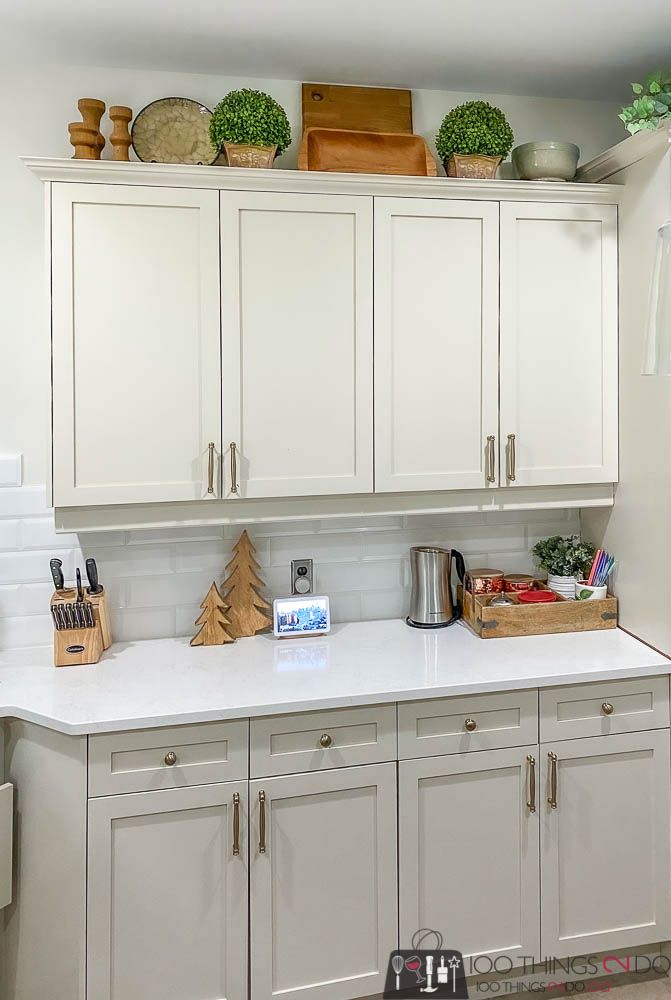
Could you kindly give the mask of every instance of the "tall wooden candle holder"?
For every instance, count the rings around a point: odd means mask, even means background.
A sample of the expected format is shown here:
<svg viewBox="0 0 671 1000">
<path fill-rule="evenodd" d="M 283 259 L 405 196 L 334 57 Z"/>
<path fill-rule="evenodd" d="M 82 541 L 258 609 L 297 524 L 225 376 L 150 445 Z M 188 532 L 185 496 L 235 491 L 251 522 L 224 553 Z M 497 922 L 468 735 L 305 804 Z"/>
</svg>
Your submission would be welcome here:
<svg viewBox="0 0 671 1000">
<path fill-rule="evenodd" d="M 113 159 L 117 161 L 129 161 L 129 148 L 131 144 L 131 139 L 129 131 L 129 124 L 132 118 L 132 109 L 125 106 L 111 106 L 109 110 L 109 116 L 114 125 L 113 130 L 110 136 L 110 141 L 113 147 Z"/>
<path fill-rule="evenodd" d="M 84 125 L 95 130 L 95 159 L 100 159 L 102 151 L 105 145 L 105 139 L 100 129 L 100 123 L 106 107 L 105 103 L 101 100 L 89 98 L 83 98 L 78 101 L 78 109 L 82 117 Z"/>
</svg>

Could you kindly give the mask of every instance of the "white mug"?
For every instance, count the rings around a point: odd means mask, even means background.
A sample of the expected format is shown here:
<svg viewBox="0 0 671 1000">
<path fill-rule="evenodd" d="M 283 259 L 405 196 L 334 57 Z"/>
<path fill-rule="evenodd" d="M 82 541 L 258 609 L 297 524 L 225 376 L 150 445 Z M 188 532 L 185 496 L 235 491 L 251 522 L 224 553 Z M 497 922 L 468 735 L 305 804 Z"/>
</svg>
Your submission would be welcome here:
<svg viewBox="0 0 671 1000">
<path fill-rule="evenodd" d="M 598 600 L 607 598 L 607 585 L 597 586 L 591 586 L 585 581 L 577 581 L 575 584 L 575 596 L 576 600 Z"/>
</svg>

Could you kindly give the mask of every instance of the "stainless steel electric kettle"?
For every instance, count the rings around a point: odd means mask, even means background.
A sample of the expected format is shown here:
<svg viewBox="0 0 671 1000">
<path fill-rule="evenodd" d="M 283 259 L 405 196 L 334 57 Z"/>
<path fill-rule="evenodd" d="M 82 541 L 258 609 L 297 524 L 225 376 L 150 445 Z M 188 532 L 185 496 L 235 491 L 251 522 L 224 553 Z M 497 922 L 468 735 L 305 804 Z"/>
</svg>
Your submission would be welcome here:
<svg viewBox="0 0 671 1000">
<path fill-rule="evenodd" d="M 463 583 L 465 568 L 463 556 L 458 550 L 428 546 L 411 548 L 410 553 L 412 580 L 412 588 L 409 614 L 406 620 L 410 626 L 421 628 L 433 628 L 449 626 L 461 616 L 461 608 L 453 599 L 451 583 L 452 560 L 454 560 L 459 581 Z"/>
</svg>

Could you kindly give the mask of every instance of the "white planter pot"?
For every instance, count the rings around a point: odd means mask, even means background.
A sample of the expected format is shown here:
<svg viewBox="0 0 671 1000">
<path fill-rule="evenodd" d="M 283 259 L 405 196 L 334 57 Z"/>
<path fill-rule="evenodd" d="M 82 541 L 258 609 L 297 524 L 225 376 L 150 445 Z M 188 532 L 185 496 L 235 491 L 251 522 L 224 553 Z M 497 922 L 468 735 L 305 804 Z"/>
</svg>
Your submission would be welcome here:
<svg viewBox="0 0 671 1000">
<path fill-rule="evenodd" d="M 547 582 L 549 588 L 568 600 L 575 600 L 575 586 L 578 580 L 577 576 L 561 576 L 549 574 Z"/>
</svg>

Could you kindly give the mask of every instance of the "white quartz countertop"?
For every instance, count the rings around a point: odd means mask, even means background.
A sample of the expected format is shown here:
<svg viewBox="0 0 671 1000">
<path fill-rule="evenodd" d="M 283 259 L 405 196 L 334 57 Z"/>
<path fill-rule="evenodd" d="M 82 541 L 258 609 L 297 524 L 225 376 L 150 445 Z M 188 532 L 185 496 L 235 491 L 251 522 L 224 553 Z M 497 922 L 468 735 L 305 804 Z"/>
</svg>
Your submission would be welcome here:
<svg viewBox="0 0 671 1000">
<path fill-rule="evenodd" d="M 619 629 L 570 634 L 480 640 L 463 624 L 437 631 L 413 630 L 400 620 L 337 624 L 329 636 L 278 640 L 269 635 L 239 640 L 234 645 L 192 648 L 187 638 L 115 643 L 97 665 L 53 668 L 51 646 L 0 653 L 0 716 L 21 718 L 65 733 L 76 735 L 341 707 L 539 687 L 669 673 L 671 661 Z"/>
</svg>

